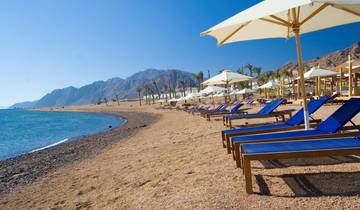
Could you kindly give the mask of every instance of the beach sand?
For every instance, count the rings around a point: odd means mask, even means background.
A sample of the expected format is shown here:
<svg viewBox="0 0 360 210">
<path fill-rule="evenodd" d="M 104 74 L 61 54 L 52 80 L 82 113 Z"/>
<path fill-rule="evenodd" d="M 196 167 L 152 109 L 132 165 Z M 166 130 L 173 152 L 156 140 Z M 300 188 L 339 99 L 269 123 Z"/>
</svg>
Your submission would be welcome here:
<svg viewBox="0 0 360 210">
<path fill-rule="evenodd" d="M 156 114 L 161 118 L 158 122 L 142 128 L 134 134 L 111 145 L 97 154 L 76 162 L 67 164 L 27 185 L 18 187 L 0 200 L 0 209 L 141 209 L 216 209 L 339 209 L 360 209 L 360 160 L 356 157 L 331 157 L 327 158 L 287 160 L 253 163 L 253 186 L 255 193 L 250 195 L 246 194 L 244 189 L 245 185 L 241 171 L 235 167 L 235 163 L 222 147 L 220 139 L 220 131 L 224 128 L 221 122 L 213 120 L 207 123 L 204 118 L 173 110 L 156 110 L 157 105 L 139 107 L 136 103 L 127 102 L 120 105 L 70 107 L 65 109 L 74 111 L 129 112 L 144 112 Z M 323 106 L 314 116 L 323 119 L 334 111 L 338 106 Z M 273 119 L 248 120 L 249 123 L 274 122 Z M 300 108 L 294 105 L 279 108 Z M 360 124 L 360 115 L 354 121 Z M 255 112 L 259 107 L 255 107 L 249 112 Z"/>
</svg>

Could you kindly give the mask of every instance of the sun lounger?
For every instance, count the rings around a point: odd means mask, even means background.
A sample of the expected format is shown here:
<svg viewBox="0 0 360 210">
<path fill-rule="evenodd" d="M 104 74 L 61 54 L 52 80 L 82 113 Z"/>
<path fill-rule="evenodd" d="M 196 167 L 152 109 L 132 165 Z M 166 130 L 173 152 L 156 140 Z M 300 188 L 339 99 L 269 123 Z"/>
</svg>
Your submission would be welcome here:
<svg viewBox="0 0 360 210">
<path fill-rule="evenodd" d="M 201 115 L 203 113 L 208 112 L 212 112 L 220 110 L 225 104 L 220 104 L 222 105 L 219 105 L 216 107 L 212 109 L 209 108 L 205 109 L 194 110 L 193 113 L 193 114 L 198 113 Z"/>
<path fill-rule="evenodd" d="M 244 144 L 241 148 L 242 152 L 243 168 L 243 172 L 245 180 L 247 193 L 252 193 L 251 161 L 256 160 L 274 160 L 296 158 L 314 158 L 330 156 L 339 156 L 360 155 L 360 133 L 356 137 L 336 138 L 326 139 L 298 141 L 276 142 L 263 143 L 251 144 Z"/>
<path fill-rule="evenodd" d="M 226 147 L 229 155 L 231 151 L 230 137 L 248 135 L 255 134 L 268 133 L 282 131 L 297 130 L 305 127 L 302 125 L 304 122 L 303 107 L 289 119 L 286 122 L 260 126 L 244 128 L 224 130 L 222 132 L 222 143 L 225 149 Z M 316 100 L 311 100 L 308 104 L 308 110 L 310 115 L 317 111 L 320 107 L 326 103 L 329 97 L 324 96 Z M 313 120 L 311 121 L 316 122 L 310 126 L 316 126 L 320 120 Z"/>
<path fill-rule="evenodd" d="M 240 109 L 241 106 L 243 106 L 243 104 L 239 102 L 237 102 L 234 107 L 230 110 L 226 110 L 222 111 L 209 113 L 205 113 L 204 117 L 209 121 L 210 121 L 210 118 L 214 116 L 222 116 L 228 114 L 234 114 L 247 113 L 245 109 Z"/>
<path fill-rule="evenodd" d="M 235 120 L 243 119 L 262 118 L 274 117 L 276 118 L 281 117 L 283 122 L 284 120 L 285 122 L 285 115 L 289 115 L 290 118 L 293 110 L 275 111 L 277 107 L 281 105 L 283 101 L 283 99 L 275 99 L 268 104 L 259 111 L 257 113 L 249 114 L 237 114 L 227 115 L 223 116 L 223 122 L 225 126 L 232 128 L 232 121 Z"/>
<path fill-rule="evenodd" d="M 234 153 L 237 166 L 241 168 L 241 159 L 240 149 L 239 149 L 242 144 L 251 143 L 278 141 L 299 140 L 319 138 L 333 138 L 335 135 L 341 137 L 355 134 L 352 132 L 335 134 L 339 132 L 346 123 L 351 122 L 351 119 L 357 115 L 360 111 L 360 98 L 352 98 L 338 109 L 330 116 L 324 121 L 318 125 L 315 129 L 309 130 L 302 130 L 285 132 L 254 135 L 234 137 L 231 138 L 232 148 Z"/>
<path fill-rule="evenodd" d="M 196 104 L 198 105 L 193 105 L 193 106 L 186 109 L 183 109 L 183 111 L 190 113 L 195 111 L 199 111 L 201 110 L 210 108 L 210 106 L 207 106 L 203 104 Z"/>
<path fill-rule="evenodd" d="M 219 109 L 212 110 L 202 111 L 201 110 L 200 115 L 204 117 L 206 114 L 216 113 L 221 112 L 223 112 L 228 108 L 229 104 L 227 103 L 224 104 L 223 103 Z"/>
</svg>

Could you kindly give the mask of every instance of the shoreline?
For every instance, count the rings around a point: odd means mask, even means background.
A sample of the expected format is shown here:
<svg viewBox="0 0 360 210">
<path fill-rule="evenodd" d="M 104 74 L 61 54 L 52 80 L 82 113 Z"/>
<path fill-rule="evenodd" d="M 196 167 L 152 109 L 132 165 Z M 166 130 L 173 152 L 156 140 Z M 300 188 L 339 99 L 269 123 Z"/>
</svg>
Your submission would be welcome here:
<svg viewBox="0 0 360 210">
<path fill-rule="evenodd" d="M 36 180 L 57 169 L 66 165 L 90 158 L 100 153 L 113 144 L 122 140 L 138 131 L 141 128 L 145 127 L 158 121 L 159 117 L 149 113 L 133 112 L 98 112 L 96 113 L 111 115 L 122 118 L 124 122 L 109 130 L 97 133 L 92 135 L 79 137 L 73 140 L 60 143 L 50 147 L 20 155 L 4 160 L 0 160 L 0 198 L 4 197 L 10 192 L 17 187 L 29 184 Z"/>
</svg>

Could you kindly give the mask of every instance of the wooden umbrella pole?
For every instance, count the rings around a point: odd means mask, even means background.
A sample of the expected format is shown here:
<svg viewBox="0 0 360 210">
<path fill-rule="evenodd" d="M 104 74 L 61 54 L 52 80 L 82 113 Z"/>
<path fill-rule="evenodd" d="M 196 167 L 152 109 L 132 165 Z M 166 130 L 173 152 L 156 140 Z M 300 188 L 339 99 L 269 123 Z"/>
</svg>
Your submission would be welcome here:
<svg viewBox="0 0 360 210">
<path fill-rule="evenodd" d="M 304 68 L 302 60 L 302 54 L 300 40 L 299 34 L 299 30 L 298 28 L 294 28 L 293 30 L 295 34 L 296 44 L 298 59 L 299 70 L 300 80 L 300 89 L 302 94 L 301 95 L 303 99 L 304 117 L 305 126 L 305 130 L 307 130 L 310 128 L 309 125 L 309 116 L 307 102 L 306 94 L 305 90 L 304 77 Z"/>
<path fill-rule="evenodd" d="M 317 85 L 318 95 L 316 96 L 320 97 L 321 93 L 321 79 L 319 76 L 317 79 Z"/>
<path fill-rule="evenodd" d="M 351 55 L 348 55 L 349 62 L 348 66 L 349 70 L 348 71 L 349 75 L 348 79 L 349 77 L 348 86 L 349 86 L 348 91 L 348 96 L 351 97 L 352 97 L 353 94 L 352 93 L 353 88 L 352 85 L 353 87 L 352 80 L 352 66 L 351 59 Z"/>
<path fill-rule="evenodd" d="M 339 91 L 340 97 L 342 95 L 342 91 L 343 77 L 343 69 L 341 66 L 340 71 L 339 86 Z"/>
</svg>

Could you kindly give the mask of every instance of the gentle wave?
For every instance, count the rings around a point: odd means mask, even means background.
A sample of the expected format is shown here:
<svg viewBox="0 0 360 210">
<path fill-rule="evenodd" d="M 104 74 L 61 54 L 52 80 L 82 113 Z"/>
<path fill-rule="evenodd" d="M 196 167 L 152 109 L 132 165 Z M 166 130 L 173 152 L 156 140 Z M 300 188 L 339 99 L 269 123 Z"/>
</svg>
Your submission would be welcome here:
<svg viewBox="0 0 360 210">
<path fill-rule="evenodd" d="M 38 149 L 32 150 L 31 153 L 34 152 L 46 149 L 60 144 L 65 142 L 69 140 L 67 137 L 66 139 L 64 139 L 60 141 L 46 146 Z"/>
</svg>

